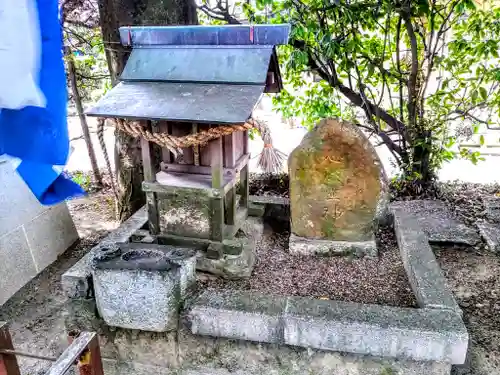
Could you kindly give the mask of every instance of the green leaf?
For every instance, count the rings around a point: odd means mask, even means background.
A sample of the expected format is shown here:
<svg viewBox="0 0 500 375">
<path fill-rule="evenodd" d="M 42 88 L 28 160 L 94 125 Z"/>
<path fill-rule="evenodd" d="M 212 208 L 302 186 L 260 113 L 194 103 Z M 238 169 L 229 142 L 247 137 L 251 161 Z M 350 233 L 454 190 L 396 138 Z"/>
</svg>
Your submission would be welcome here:
<svg viewBox="0 0 500 375">
<path fill-rule="evenodd" d="M 484 87 L 480 87 L 479 89 L 482 99 L 485 100 L 487 99 L 487 91 Z"/>
<path fill-rule="evenodd" d="M 478 95 L 478 91 L 476 90 L 475 89 L 472 93 L 471 98 L 474 103 L 477 101 Z"/>
<path fill-rule="evenodd" d="M 479 142 L 482 147 L 485 143 L 485 140 L 484 135 L 481 135 L 479 139 Z"/>
<path fill-rule="evenodd" d="M 370 77 L 374 74 L 375 66 L 373 64 L 369 63 L 368 65 L 368 69 L 367 73 L 368 77 Z"/>
</svg>

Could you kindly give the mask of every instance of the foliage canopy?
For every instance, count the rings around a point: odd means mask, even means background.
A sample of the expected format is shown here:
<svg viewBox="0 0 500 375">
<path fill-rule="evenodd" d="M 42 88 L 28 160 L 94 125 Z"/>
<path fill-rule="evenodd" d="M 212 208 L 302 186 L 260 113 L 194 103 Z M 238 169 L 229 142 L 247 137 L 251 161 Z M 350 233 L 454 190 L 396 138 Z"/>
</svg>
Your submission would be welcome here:
<svg viewBox="0 0 500 375">
<path fill-rule="evenodd" d="M 432 179 L 435 171 L 442 163 L 455 157 L 450 150 L 457 137 L 456 128 L 477 128 L 479 124 L 490 125 L 499 121 L 500 115 L 500 6 L 492 3 L 480 5 L 472 0 L 258 0 L 255 5 L 237 3 L 247 21 L 257 23 L 290 23 L 292 27 L 290 44 L 281 48 L 280 55 L 287 88 L 275 98 L 275 103 L 285 116 L 301 117 L 306 126 L 312 126 L 319 118 L 333 116 L 351 120 L 379 138 L 391 151 L 405 178 L 426 182 Z M 199 8 L 212 18 L 233 23 L 238 21 L 226 4 L 218 1 L 214 4 L 205 3 Z M 462 148 L 461 156 L 477 161 L 478 154 Z"/>
</svg>

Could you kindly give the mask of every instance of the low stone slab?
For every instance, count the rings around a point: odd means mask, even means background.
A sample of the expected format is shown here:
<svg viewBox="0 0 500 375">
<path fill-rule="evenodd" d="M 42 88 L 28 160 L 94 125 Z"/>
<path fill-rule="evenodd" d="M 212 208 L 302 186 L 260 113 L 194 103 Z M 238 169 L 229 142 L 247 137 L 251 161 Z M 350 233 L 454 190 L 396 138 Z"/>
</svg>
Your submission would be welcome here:
<svg viewBox="0 0 500 375">
<path fill-rule="evenodd" d="M 283 197 L 270 195 L 266 196 L 253 196 L 249 196 L 249 216 L 263 217 L 265 221 L 269 223 L 273 226 L 273 223 L 280 225 L 289 230 L 290 220 L 290 199 Z"/>
<path fill-rule="evenodd" d="M 453 310 L 461 315 L 461 311 L 452 294 L 446 287 L 446 281 L 431 249 L 428 238 L 420 226 L 418 219 L 408 213 L 398 205 L 391 205 L 391 211 L 394 217 L 394 227 L 401 256 L 410 284 L 420 307 L 444 309 Z"/>
<path fill-rule="evenodd" d="M 468 334 L 459 315 L 453 312 L 428 309 L 404 309 L 385 306 L 370 305 L 332 301 L 313 300 L 304 298 L 290 297 L 288 301 L 284 319 L 285 344 L 320 349 L 385 357 L 407 358 L 425 361 L 437 361 L 455 364 L 464 362 L 468 344 Z"/>
<path fill-rule="evenodd" d="M 369 241 L 352 242 L 346 241 L 337 241 L 314 239 L 305 238 L 292 234 L 291 233 L 289 241 L 289 252 L 293 255 L 303 255 L 307 256 L 314 255 L 321 256 L 344 255 L 353 254 L 358 256 L 362 256 L 366 255 L 371 256 L 375 256 L 378 254 L 375 240 Z"/>
<path fill-rule="evenodd" d="M 484 222 L 477 224 L 481 236 L 484 240 L 488 246 L 489 250 L 496 252 L 500 252 L 500 224 L 496 223 L 497 224 L 492 224 Z"/>
<path fill-rule="evenodd" d="M 188 319 L 193 334 L 270 343 L 283 343 L 294 346 L 349 353 L 422 361 L 435 361 L 452 364 L 459 364 L 464 362 L 468 344 L 468 335 L 459 314 L 450 310 L 428 309 L 405 309 L 385 306 L 329 301 L 299 297 L 278 297 L 249 292 L 233 291 L 220 292 L 206 291 L 193 304 L 188 314 Z"/>
<path fill-rule="evenodd" d="M 205 291 L 196 301 L 188 315 L 192 333 L 202 335 L 271 343 L 276 343 L 281 341 L 283 337 L 283 331 L 281 323 L 281 318 L 286 305 L 286 297 L 267 296 L 257 293 L 233 292 L 221 292 Z"/>
<path fill-rule="evenodd" d="M 475 229 L 470 227 L 453 216 L 453 214 L 444 202 L 435 200 L 414 200 L 412 201 L 403 201 L 392 203 L 390 207 L 399 209 L 413 216 L 428 237 L 430 242 L 443 242 L 464 244 L 473 246 L 480 242 L 480 238 Z"/>
</svg>

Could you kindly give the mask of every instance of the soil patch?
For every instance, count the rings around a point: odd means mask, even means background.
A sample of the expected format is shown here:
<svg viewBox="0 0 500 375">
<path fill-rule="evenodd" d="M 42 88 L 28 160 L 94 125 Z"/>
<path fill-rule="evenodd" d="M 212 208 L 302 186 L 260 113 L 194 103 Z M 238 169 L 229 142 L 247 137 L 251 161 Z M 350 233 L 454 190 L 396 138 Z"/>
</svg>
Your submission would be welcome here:
<svg viewBox="0 0 500 375">
<path fill-rule="evenodd" d="M 94 235 L 96 233 L 113 230 L 117 228 L 119 224 L 115 219 L 114 206 L 114 196 L 111 189 L 105 189 L 87 196 L 67 201 L 68 207 L 79 234 L 81 238 Z"/>
<path fill-rule="evenodd" d="M 228 288 L 232 289 L 258 291 L 268 294 L 292 296 L 300 296 L 363 303 L 379 304 L 403 307 L 417 307 L 416 301 L 408 281 L 402 262 L 392 228 L 385 228 L 378 234 L 379 242 L 379 256 L 375 258 L 362 258 L 341 256 L 337 257 L 319 257 L 291 256 L 288 252 L 288 235 L 274 233 L 267 227 L 263 239 L 257 246 L 257 262 L 252 275 L 248 280 L 232 281 L 206 277 L 201 278 L 198 283 L 200 288 Z"/>
</svg>

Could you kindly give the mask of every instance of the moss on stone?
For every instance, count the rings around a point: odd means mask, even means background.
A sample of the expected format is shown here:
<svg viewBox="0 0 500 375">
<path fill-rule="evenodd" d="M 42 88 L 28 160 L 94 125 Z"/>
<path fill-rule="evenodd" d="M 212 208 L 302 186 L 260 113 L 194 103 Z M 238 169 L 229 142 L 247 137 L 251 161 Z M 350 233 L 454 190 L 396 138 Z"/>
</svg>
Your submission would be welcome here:
<svg viewBox="0 0 500 375">
<path fill-rule="evenodd" d="M 354 125 L 330 119 L 323 121 L 312 131 L 306 135 L 301 143 L 292 153 L 289 158 L 290 191 L 292 232 L 302 237 L 331 239 L 342 241 L 363 241 L 372 232 L 373 224 L 382 190 L 381 178 L 383 174 L 376 152 L 368 140 Z"/>
</svg>

